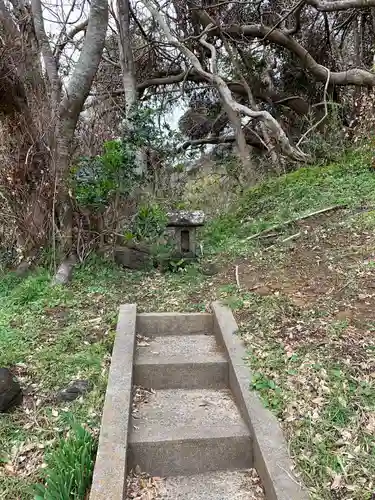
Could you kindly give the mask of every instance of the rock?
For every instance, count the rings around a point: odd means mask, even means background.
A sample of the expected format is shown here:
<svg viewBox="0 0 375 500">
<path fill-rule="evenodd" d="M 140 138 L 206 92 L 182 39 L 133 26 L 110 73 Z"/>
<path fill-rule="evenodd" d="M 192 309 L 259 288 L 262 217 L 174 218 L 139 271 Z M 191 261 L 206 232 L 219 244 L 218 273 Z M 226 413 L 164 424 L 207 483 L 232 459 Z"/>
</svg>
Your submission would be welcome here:
<svg viewBox="0 0 375 500">
<path fill-rule="evenodd" d="M 114 251 L 114 256 L 116 263 L 123 266 L 131 269 L 142 270 L 149 269 L 152 265 L 152 260 L 150 254 L 142 249 L 143 250 L 133 248 L 123 247 L 116 247 Z"/>
<path fill-rule="evenodd" d="M 72 401 L 84 394 L 92 389 L 92 383 L 87 380 L 76 380 L 71 382 L 68 387 L 59 391 L 56 398 L 60 401 Z"/>
<path fill-rule="evenodd" d="M 176 211 L 174 212 L 170 212 L 167 214 L 168 218 L 168 226 L 173 227 L 179 226 L 192 227 L 203 226 L 205 222 L 205 216 L 204 212 L 200 211 Z"/>
<path fill-rule="evenodd" d="M 71 255 L 61 263 L 56 273 L 51 282 L 51 286 L 58 285 L 64 285 L 68 284 L 71 280 L 74 266 L 77 264 L 78 260 L 75 255 Z"/>
<path fill-rule="evenodd" d="M 259 286 L 254 290 L 254 294 L 255 293 L 261 296 L 267 296 L 272 294 L 272 291 L 269 287 L 265 286 Z"/>
<path fill-rule="evenodd" d="M 21 404 L 23 395 L 19 382 L 15 379 L 9 369 L 5 368 L 0 368 L 0 412 L 6 412 L 13 407 L 17 405 Z"/>
</svg>

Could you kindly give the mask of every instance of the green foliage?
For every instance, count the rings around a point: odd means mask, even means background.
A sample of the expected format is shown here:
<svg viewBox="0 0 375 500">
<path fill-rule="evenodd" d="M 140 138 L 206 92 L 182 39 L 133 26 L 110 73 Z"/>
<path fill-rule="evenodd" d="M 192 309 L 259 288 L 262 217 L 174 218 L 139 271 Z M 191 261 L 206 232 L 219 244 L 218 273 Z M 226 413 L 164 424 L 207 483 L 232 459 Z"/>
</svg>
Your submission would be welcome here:
<svg viewBox="0 0 375 500">
<path fill-rule="evenodd" d="M 138 240 L 148 241 L 152 241 L 160 237 L 164 233 L 168 219 L 166 212 L 159 204 L 146 204 L 141 206 L 140 206 L 134 218 L 132 226 L 132 232 L 124 236 L 132 237 Z"/>
<path fill-rule="evenodd" d="M 282 220 L 285 216 L 300 213 L 305 210 L 314 210 L 325 206 L 344 203 L 348 204 L 359 203 L 373 197 L 375 182 L 375 177 L 369 169 L 369 158 L 365 155 L 354 152 L 344 157 L 341 162 L 324 167 L 310 167 L 302 168 L 285 176 L 270 181 L 247 191 L 240 201 L 237 212 L 238 216 L 245 216 L 261 214 L 263 218 L 275 219 L 275 215 Z"/>
<path fill-rule="evenodd" d="M 14 289 L 11 298 L 12 304 L 16 306 L 23 306 L 30 305 L 36 302 L 45 296 L 47 290 L 49 286 L 50 280 L 48 273 L 44 272 L 39 273 L 41 274 L 34 275 L 24 280 L 19 282 L 18 286 Z"/>
<path fill-rule="evenodd" d="M 0 301 L 3 301 L 3 299 L 11 294 L 13 289 L 14 289 L 21 280 L 21 278 L 17 276 L 13 273 L 9 273 L 0 274 Z"/>
<path fill-rule="evenodd" d="M 35 500 L 83 500 L 90 485 L 93 472 L 96 449 L 96 442 L 91 433 L 78 424 L 73 424 L 72 433 L 67 439 L 61 439 L 56 448 L 46 456 L 45 462 L 48 465 L 44 471 L 45 479 L 45 485 L 37 484 L 34 486 Z"/>
<path fill-rule="evenodd" d="M 172 153 L 180 136 L 166 124 L 161 127 L 156 124 L 156 109 L 144 109 L 140 107 L 133 109 L 127 122 L 128 127 L 122 138 L 105 142 L 102 155 L 93 157 L 81 157 L 71 171 L 70 180 L 71 188 L 77 203 L 81 207 L 99 211 L 102 210 L 112 202 L 116 196 L 123 198 L 128 196 L 136 186 L 141 185 L 150 174 L 140 172 L 137 157 L 138 151 L 153 151 L 159 162 L 174 161 Z"/>
<path fill-rule="evenodd" d="M 171 156 L 175 145 L 180 141 L 180 134 L 174 130 L 172 130 L 168 123 L 158 123 L 158 118 L 160 118 L 160 110 L 158 109 L 138 107 L 134 109 L 129 120 L 132 129 L 129 131 L 127 140 L 136 147 L 145 146 L 164 154 Z"/>
<path fill-rule="evenodd" d="M 163 271 L 182 272 L 186 269 L 187 261 L 176 254 L 176 247 L 173 239 L 168 237 L 166 233 L 168 218 L 166 211 L 159 204 L 146 204 L 141 206 L 134 217 L 131 231 L 125 234 L 125 240 L 132 240 L 149 243 L 151 252 L 155 262 Z"/>
<path fill-rule="evenodd" d="M 104 143 L 102 156 L 98 156 L 94 158 L 85 157 L 81 158 L 79 162 L 71 171 L 71 179 L 73 190 L 77 203 L 81 206 L 99 210 L 107 206 L 116 195 L 123 196 L 128 195 L 140 179 L 134 167 L 135 163 L 135 154 L 129 144 L 119 140 L 113 140 Z"/>
<path fill-rule="evenodd" d="M 324 165 L 334 161 L 340 160 L 342 156 L 342 152 L 349 148 L 351 145 L 343 130 L 343 122 L 345 110 L 343 106 L 334 102 L 328 102 L 328 114 L 322 125 L 312 133 L 308 134 L 301 146 L 304 151 L 311 157 L 312 164 L 320 164 Z M 306 126 L 307 130 L 315 124 L 317 119 L 313 112 Z"/>
<path fill-rule="evenodd" d="M 283 408 L 282 391 L 273 380 L 265 376 L 262 373 L 258 372 L 254 374 L 252 382 L 252 388 L 258 392 L 261 396 L 264 403 L 266 407 L 271 409 L 277 416 L 281 415 Z"/>
</svg>

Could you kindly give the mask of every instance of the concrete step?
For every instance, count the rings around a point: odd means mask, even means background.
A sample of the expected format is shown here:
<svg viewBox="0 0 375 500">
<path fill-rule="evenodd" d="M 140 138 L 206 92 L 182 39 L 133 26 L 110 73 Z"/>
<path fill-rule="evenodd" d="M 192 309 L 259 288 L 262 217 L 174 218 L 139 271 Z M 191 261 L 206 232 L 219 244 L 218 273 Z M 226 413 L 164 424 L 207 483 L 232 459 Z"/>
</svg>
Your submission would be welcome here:
<svg viewBox="0 0 375 500">
<path fill-rule="evenodd" d="M 211 335 L 187 335 L 185 336 L 164 336 L 151 339 L 149 345 L 137 347 L 134 369 L 134 384 L 157 390 L 162 389 L 168 389 L 185 388 L 189 389 L 218 388 L 228 387 L 228 362 L 223 352 L 218 346 L 215 336 Z"/>
<path fill-rule="evenodd" d="M 141 405 L 136 419 L 132 417 L 129 441 L 128 468 L 133 469 L 138 465 L 142 470 L 154 476 L 169 476 L 194 474 L 227 469 L 233 470 L 252 467 L 252 444 L 248 428 L 240 415 L 229 390 L 216 391 L 207 389 L 195 390 L 174 389 L 158 391 L 149 398 L 147 403 Z"/>
<path fill-rule="evenodd" d="M 179 476 L 166 478 L 162 489 L 160 493 L 160 498 L 164 500 L 265 500 L 263 489 L 259 486 L 259 482 L 254 478 L 253 471 L 248 470 L 224 471 L 213 472 L 188 476 Z"/>
<path fill-rule="evenodd" d="M 138 334 L 150 337 L 166 335 L 178 335 L 209 334 L 213 334 L 213 316 L 208 313 L 142 313 L 137 315 L 136 330 Z"/>
</svg>

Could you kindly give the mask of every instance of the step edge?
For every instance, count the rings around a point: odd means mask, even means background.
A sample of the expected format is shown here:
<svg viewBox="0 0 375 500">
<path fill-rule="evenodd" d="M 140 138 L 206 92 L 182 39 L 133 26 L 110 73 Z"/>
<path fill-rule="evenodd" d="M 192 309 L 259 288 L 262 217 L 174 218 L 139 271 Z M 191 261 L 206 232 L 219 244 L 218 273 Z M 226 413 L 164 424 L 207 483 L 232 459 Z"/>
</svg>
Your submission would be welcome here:
<svg viewBox="0 0 375 500">
<path fill-rule="evenodd" d="M 167 313 L 163 312 L 159 313 L 150 313 L 141 313 L 137 314 L 137 320 L 136 325 L 137 333 L 153 337 L 159 337 L 167 335 L 181 336 L 182 335 L 198 335 L 208 333 L 213 334 L 213 317 L 211 313 Z M 181 327 L 182 323 L 186 330 L 182 332 Z"/>
<path fill-rule="evenodd" d="M 139 439 L 135 439 L 137 436 L 136 432 L 132 432 L 128 440 L 128 445 L 139 444 L 158 444 L 162 445 L 164 443 L 181 443 L 197 441 L 208 441 L 224 439 L 238 438 L 252 440 L 252 434 L 247 428 L 246 431 L 243 427 L 238 429 L 238 432 L 234 432 L 235 427 L 231 427 L 231 432 L 220 432 L 210 435 L 209 434 L 213 427 L 200 427 L 199 430 L 200 434 L 190 434 L 183 438 L 169 435 L 149 436 L 139 436 Z M 179 436 L 181 436 L 181 430 L 176 429 L 174 432 L 180 432 Z M 186 431 L 186 427 L 182 428 Z"/>
<path fill-rule="evenodd" d="M 163 358 L 158 361 L 150 360 L 140 360 L 136 358 L 134 365 L 135 367 L 140 366 L 169 366 L 173 365 L 184 366 L 193 366 L 197 365 L 204 366 L 204 365 L 209 366 L 218 365 L 216 364 L 223 365 L 228 365 L 228 360 L 224 357 L 220 358 L 209 360 L 199 360 L 199 358 L 193 362 L 189 362 L 184 359 L 179 360 L 178 358 Z"/>
<path fill-rule="evenodd" d="M 115 339 L 113 347 L 100 429 L 98 448 L 95 462 L 89 500 L 98 500 L 119 499 L 125 498 L 126 490 L 125 479 L 127 472 L 127 450 L 132 398 L 133 366 L 136 338 L 136 304 L 125 304 L 120 306 Z"/>
<path fill-rule="evenodd" d="M 128 461 L 129 467 L 133 466 L 140 465 L 143 470 L 151 474 L 164 477 L 169 476 L 183 476 L 206 472 L 212 472 L 216 471 L 245 469 L 253 466 L 253 458 L 251 442 L 249 438 L 244 439 L 220 438 L 222 439 L 209 440 L 204 443 L 200 443 L 195 440 L 182 442 L 163 442 L 162 444 L 148 443 L 128 447 Z M 235 462 L 231 462 L 228 468 L 228 462 L 227 455 L 223 453 L 223 445 L 235 458 Z M 176 462 L 170 459 L 171 456 L 176 455 L 176 453 L 180 455 Z M 181 448 L 186 448 L 186 453 L 180 454 Z M 191 460 L 191 453 L 196 456 L 196 460 Z M 203 457 L 208 459 L 202 462 Z M 195 453 L 191 451 L 195 449 Z"/>
</svg>

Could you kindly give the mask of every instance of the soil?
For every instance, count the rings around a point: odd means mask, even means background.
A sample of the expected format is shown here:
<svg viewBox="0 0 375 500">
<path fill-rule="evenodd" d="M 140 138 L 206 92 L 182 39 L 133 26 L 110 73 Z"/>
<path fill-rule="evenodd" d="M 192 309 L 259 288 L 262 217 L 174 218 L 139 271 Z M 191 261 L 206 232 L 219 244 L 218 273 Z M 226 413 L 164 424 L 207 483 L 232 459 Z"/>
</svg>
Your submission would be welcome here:
<svg viewBox="0 0 375 500">
<path fill-rule="evenodd" d="M 320 215 L 315 218 L 302 221 L 276 238 L 264 238 L 258 242 L 260 249 L 250 257 L 237 259 L 212 279 L 209 287 L 213 289 L 230 283 L 236 286 L 235 270 L 238 265 L 238 277 L 241 293 L 252 293 L 264 298 L 275 296 L 284 298 L 292 305 L 280 321 L 280 327 L 276 333 L 281 339 L 286 336 L 291 343 L 308 342 L 320 343 L 324 346 L 329 325 L 341 327 L 337 342 L 337 356 L 348 357 L 358 364 L 367 360 L 368 346 L 373 343 L 375 328 L 375 231 L 361 228 L 356 215 L 344 210 L 333 213 Z M 301 313 L 309 311 L 315 314 L 320 310 L 324 319 L 314 321 L 309 327 L 308 338 L 298 334 L 298 325 Z M 300 237 L 282 243 L 283 239 L 300 232 Z M 241 323 L 246 319 L 242 311 L 235 314 Z M 206 297 L 209 290 L 202 290 Z M 199 302 L 199 297 L 195 297 L 195 301 Z"/>
</svg>

